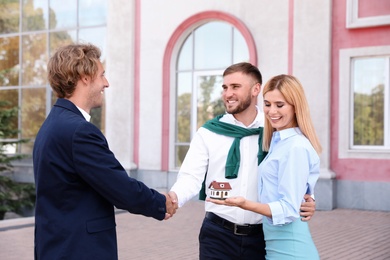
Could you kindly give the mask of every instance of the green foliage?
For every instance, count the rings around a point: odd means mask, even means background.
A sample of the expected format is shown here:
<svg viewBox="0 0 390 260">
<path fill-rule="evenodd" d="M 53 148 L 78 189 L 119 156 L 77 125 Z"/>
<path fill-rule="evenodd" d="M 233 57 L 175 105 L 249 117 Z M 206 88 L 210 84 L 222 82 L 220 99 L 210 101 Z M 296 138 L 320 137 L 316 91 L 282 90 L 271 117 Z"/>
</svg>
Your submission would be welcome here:
<svg viewBox="0 0 390 260">
<path fill-rule="evenodd" d="M 12 168 L 11 163 L 12 161 L 17 160 L 24 158 L 24 155 L 16 154 L 6 154 L 6 150 L 5 150 L 8 145 L 15 145 L 29 141 L 25 140 L 9 139 L 17 137 L 18 130 L 14 123 L 18 116 L 18 107 L 9 107 L 10 103 L 7 101 L 0 101 L 0 172 L 7 171 Z"/>
<path fill-rule="evenodd" d="M 19 214 L 24 208 L 33 207 L 35 200 L 35 188 L 34 184 L 28 183 L 17 183 L 13 181 L 8 177 L 0 175 L 0 219 L 3 219 L 4 214 L 8 211 L 11 211 Z M 4 101 L 0 101 L 0 174 L 3 172 L 12 170 L 12 161 L 24 158 L 26 156 L 19 154 L 7 154 L 5 148 L 8 145 L 15 145 L 26 142 L 29 140 L 10 139 L 17 136 L 18 131 L 14 124 L 15 118 L 17 119 L 18 113 L 18 107 L 10 107 L 10 102 Z"/>
<path fill-rule="evenodd" d="M 175 153 L 176 155 L 175 166 L 180 167 L 189 148 L 189 143 L 191 140 L 191 119 L 194 115 L 191 114 L 191 106 L 195 106 L 192 103 L 192 93 L 184 93 L 177 97 L 177 111 L 176 109 L 177 117 L 176 142 L 181 144 L 176 146 L 176 150 Z M 206 121 L 211 119 L 220 114 L 225 113 L 225 108 L 223 100 L 220 98 L 213 100 L 212 96 L 217 82 L 217 76 L 203 76 L 203 81 L 200 83 L 197 104 L 197 123 L 196 128 L 201 127 Z"/>
<path fill-rule="evenodd" d="M 384 99 L 384 85 L 379 85 L 372 90 L 371 94 L 365 94 L 355 93 L 354 98 L 354 145 L 377 145 L 379 146 L 384 144 Z"/>
<path fill-rule="evenodd" d="M 32 208 L 34 205 L 36 195 L 35 194 L 35 188 L 34 184 L 28 183 L 17 183 L 13 181 L 9 178 L 5 176 L 0 176 L 0 219 L 3 219 L 5 213 L 9 211 L 17 213 L 21 213 L 22 210 L 26 208 Z"/>
<path fill-rule="evenodd" d="M 214 100 L 212 96 L 213 92 L 215 92 L 215 88 L 217 83 L 217 76 L 204 76 L 204 81 L 200 85 L 200 90 L 201 92 L 198 103 L 198 123 L 197 128 L 201 127 L 205 122 L 211 119 L 220 114 L 225 114 L 225 107 L 221 96 Z"/>
</svg>

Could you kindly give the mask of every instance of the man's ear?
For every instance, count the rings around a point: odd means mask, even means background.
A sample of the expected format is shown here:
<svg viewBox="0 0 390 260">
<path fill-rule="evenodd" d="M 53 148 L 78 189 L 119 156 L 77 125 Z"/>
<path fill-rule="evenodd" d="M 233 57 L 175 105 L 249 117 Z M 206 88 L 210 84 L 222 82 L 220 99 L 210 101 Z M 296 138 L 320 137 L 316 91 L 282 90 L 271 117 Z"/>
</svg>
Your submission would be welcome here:
<svg viewBox="0 0 390 260">
<path fill-rule="evenodd" d="M 80 79 L 84 84 L 88 85 L 90 82 L 90 77 L 86 75 L 82 75 L 80 78 Z"/>
<path fill-rule="evenodd" d="M 259 83 L 257 83 L 253 86 L 252 91 L 254 92 L 252 92 L 254 96 L 258 96 L 260 94 L 261 88 L 261 84 Z"/>
</svg>

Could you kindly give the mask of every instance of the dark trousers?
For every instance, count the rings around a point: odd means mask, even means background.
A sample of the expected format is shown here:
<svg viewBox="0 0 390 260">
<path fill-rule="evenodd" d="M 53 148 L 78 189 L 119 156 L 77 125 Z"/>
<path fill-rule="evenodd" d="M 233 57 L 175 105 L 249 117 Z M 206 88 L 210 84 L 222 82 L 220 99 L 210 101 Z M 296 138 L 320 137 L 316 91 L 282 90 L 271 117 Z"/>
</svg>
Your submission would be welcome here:
<svg viewBox="0 0 390 260">
<path fill-rule="evenodd" d="M 234 260 L 243 259 L 247 260 L 256 259 L 265 259 L 266 250 L 265 252 L 265 248 L 264 235 L 262 231 L 258 234 L 245 236 L 241 235 L 236 235 L 231 231 L 210 221 L 209 219 L 205 218 L 202 224 L 199 236 L 199 243 L 200 249 L 199 260 L 230 260 Z"/>
</svg>

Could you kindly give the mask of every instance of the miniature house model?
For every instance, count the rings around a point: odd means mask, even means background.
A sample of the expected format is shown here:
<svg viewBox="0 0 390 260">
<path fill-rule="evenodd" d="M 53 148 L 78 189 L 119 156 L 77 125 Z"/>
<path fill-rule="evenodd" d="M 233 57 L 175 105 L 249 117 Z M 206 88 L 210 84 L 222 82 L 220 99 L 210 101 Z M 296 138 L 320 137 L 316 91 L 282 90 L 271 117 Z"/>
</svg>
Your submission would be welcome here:
<svg viewBox="0 0 390 260">
<path fill-rule="evenodd" d="M 229 183 L 227 182 L 221 182 L 213 181 L 209 186 L 209 194 L 210 198 L 217 199 L 225 199 L 229 197 L 229 191 L 232 189 Z"/>
</svg>

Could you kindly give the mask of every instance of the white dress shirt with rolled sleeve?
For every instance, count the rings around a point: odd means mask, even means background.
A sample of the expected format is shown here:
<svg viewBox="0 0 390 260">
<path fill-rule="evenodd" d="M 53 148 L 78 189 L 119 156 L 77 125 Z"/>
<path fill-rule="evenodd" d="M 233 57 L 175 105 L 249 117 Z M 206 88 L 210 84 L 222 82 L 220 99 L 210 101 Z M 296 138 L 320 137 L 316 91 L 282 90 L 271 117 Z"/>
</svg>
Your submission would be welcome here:
<svg viewBox="0 0 390 260">
<path fill-rule="evenodd" d="M 223 182 L 229 182 L 232 188 L 230 192 L 230 196 L 242 196 L 253 201 L 258 201 L 258 160 L 257 156 L 259 147 L 258 142 L 259 135 L 243 137 L 240 142 L 240 152 L 241 156 L 238 177 L 235 179 L 225 179 L 225 166 L 228 153 L 235 138 L 214 133 L 207 129 L 200 127 L 192 140 L 188 151 L 178 174 L 177 180 L 171 189 L 178 195 L 179 208 L 199 193 L 206 172 L 207 172 L 206 185 L 206 193 L 208 187 L 212 181 Z M 205 202 L 205 210 L 211 212 L 236 224 L 256 224 L 261 223 L 262 215 L 236 207 L 231 207 Z M 235 119 L 231 114 L 225 114 L 220 121 L 246 128 L 255 128 L 262 127 L 264 123 L 264 114 L 258 110 L 257 118 L 247 127 L 243 124 Z"/>
</svg>

